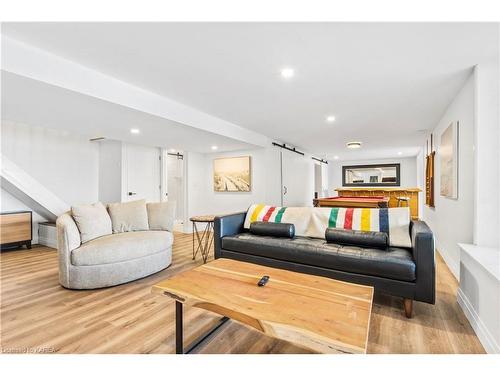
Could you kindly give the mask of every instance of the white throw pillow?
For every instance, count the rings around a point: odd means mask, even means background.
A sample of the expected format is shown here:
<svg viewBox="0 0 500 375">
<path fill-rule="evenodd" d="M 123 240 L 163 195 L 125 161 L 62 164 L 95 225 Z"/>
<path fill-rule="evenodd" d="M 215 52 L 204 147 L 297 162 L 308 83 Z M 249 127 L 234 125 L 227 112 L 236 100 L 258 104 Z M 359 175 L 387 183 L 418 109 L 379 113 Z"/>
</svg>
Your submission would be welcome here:
<svg viewBox="0 0 500 375">
<path fill-rule="evenodd" d="M 135 201 L 122 203 L 112 203 L 108 205 L 108 209 L 112 224 L 113 233 L 117 233 L 135 231 L 149 230 L 148 217 L 145 200 L 139 200 Z"/>
<path fill-rule="evenodd" d="M 174 222 L 176 202 L 174 201 L 168 201 L 170 202 L 147 203 L 147 209 L 149 225 L 150 230 L 163 230 L 172 231 Z"/>
<path fill-rule="evenodd" d="M 81 235 L 81 242 L 84 243 L 102 236 L 112 234 L 112 226 L 111 219 L 105 207 L 100 201 L 91 205 L 83 205 L 71 207 L 71 213 Z"/>
</svg>

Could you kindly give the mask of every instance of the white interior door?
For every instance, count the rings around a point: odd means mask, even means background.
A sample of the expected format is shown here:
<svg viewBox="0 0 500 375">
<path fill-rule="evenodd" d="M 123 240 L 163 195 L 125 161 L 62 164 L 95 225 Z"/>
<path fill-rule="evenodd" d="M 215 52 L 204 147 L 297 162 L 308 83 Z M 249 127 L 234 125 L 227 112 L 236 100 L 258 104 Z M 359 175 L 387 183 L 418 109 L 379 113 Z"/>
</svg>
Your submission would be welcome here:
<svg viewBox="0 0 500 375">
<path fill-rule="evenodd" d="M 282 188 L 283 206 L 312 206 L 314 195 L 314 184 L 315 180 L 314 171 L 314 164 L 311 158 L 303 156 L 299 154 L 284 150 L 281 155 L 282 165 Z"/>
<path fill-rule="evenodd" d="M 156 202 L 160 201 L 161 189 L 161 175 L 160 150 L 159 148 L 127 144 L 124 149 L 125 155 L 124 159 L 125 161 L 125 194 L 124 201 L 131 201 L 140 199 L 144 199 L 148 202 Z"/>
</svg>

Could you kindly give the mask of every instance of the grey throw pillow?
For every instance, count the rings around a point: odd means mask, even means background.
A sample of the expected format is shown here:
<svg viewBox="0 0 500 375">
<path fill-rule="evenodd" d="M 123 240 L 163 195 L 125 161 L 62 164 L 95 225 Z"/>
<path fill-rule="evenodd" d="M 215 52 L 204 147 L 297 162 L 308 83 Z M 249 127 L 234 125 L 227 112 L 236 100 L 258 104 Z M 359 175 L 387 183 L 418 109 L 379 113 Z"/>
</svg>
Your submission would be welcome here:
<svg viewBox="0 0 500 375">
<path fill-rule="evenodd" d="M 149 230 L 148 217 L 145 200 L 138 200 L 124 203 L 112 203 L 108 205 L 108 209 L 112 224 L 113 233 L 117 233 L 135 231 Z"/>
<path fill-rule="evenodd" d="M 170 202 L 147 203 L 147 207 L 149 226 L 150 230 L 163 230 L 172 231 L 174 222 L 175 215 L 176 201 L 168 201 Z"/>
<path fill-rule="evenodd" d="M 71 212 L 72 216 L 77 226 L 81 236 L 81 242 L 84 243 L 101 236 L 112 234 L 112 225 L 110 217 L 105 207 L 100 201 L 91 205 L 87 205 L 71 206 Z"/>
</svg>

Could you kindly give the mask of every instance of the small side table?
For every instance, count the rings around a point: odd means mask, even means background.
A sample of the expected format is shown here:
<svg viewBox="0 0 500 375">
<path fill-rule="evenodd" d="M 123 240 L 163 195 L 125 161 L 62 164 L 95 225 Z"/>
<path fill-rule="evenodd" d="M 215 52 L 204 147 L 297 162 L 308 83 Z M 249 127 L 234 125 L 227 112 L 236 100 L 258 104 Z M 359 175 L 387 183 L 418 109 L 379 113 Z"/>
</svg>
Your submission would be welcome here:
<svg viewBox="0 0 500 375">
<path fill-rule="evenodd" d="M 194 216 L 189 219 L 193 225 L 193 261 L 195 258 L 199 251 L 205 264 L 207 261 L 211 245 L 213 241 L 213 237 L 214 223 L 215 215 L 204 215 L 202 216 Z M 205 223 L 206 225 L 202 232 L 201 236 L 196 223 Z M 195 234 L 198 241 L 198 245 L 195 252 Z"/>
</svg>

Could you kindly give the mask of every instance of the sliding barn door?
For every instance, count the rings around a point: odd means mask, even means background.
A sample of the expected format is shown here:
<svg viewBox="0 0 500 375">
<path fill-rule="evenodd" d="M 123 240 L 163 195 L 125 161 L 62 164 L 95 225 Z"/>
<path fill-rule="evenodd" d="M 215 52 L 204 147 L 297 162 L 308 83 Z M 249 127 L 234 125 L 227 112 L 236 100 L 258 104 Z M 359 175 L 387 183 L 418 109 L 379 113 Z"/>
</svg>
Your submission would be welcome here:
<svg viewBox="0 0 500 375">
<path fill-rule="evenodd" d="M 311 158 L 289 151 L 284 150 L 281 152 L 282 192 L 282 206 L 312 206 L 314 195 L 314 182 L 315 178 L 314 173 L 314 163 Z"/>
</svg>

